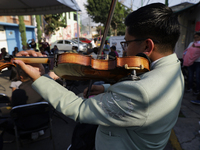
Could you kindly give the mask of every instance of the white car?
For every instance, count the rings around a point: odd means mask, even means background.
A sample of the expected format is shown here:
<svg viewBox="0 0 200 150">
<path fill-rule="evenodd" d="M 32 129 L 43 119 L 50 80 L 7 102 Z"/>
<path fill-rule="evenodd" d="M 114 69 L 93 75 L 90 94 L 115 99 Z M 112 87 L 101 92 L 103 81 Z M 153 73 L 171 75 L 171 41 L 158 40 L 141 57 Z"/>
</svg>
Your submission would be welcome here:
<svg viewBox="0 0 200 150">
<path fill-rule="evenodd" d="M 83 45 L 84 47 L 88 47 L 88 44 L 86 43 L 84 43 L 79 40 L 79 44 Z M 77 39 L 70 39 L 70 41 L 72 41 L 76 43 L 77 45 L 78 41 Z"/>
<path fill-rule="evenodd" d="M 62 40 L 58 40 L 50 44 L 52 45 L 50 46 L 51 50 L 54 46 L 55 45 L 57 45 L 58 50 L 67 51 L 68 51 L 72 50 L 72 46 L 77 46 L 78 48 L 78 42 L 76 43 L 75 41 L 69 40 L 64 40 L 66 39 Z M 79 43 L 79 51 L 86 52 L 87 52 L 87 47 L 83 44 Z"/>
</svg>

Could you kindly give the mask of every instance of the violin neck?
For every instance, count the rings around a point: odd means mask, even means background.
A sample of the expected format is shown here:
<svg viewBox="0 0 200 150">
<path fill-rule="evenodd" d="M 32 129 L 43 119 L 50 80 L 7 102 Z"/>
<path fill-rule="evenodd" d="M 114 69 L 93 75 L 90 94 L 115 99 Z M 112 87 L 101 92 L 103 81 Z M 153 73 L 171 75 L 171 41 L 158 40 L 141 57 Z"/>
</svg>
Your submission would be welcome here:
<svg viewBox="0 0 200 150">
<path fill-rule="evenodd" d="M 48 64 L 51 58 L 52 59 L 54 58 L 52 57 L 15 57 L 14 60 L 20 60 L 24 62 L 25 63 L 37 63 Z"/>
</svg>

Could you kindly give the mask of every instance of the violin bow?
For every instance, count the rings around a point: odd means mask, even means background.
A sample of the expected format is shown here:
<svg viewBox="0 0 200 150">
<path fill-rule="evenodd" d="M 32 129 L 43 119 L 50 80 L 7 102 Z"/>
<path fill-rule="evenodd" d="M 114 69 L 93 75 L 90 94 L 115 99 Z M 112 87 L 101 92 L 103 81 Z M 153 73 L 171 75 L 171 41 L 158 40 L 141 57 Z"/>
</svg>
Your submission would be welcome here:
<svg viewBox="0 0 200 150">
<path fill-rule="evenodd" d="M 101 56 L 103 49 L 106 38 L 110 24 L 113 16 L 117 0 L 112 0 L 112 2 L 110 8 L 109 13 L 106 24 L 103 36 L 100 47 L 97 57 L 98 60 L 99 58 L 100 60 Z M 90 81 L 87 93 L 87 97 L 91 96 L 90 95 L 91 87 L 92 87 L 92 83 L 93 83 L 91 79 Z"/>
<path fill-rule="evenodd" d="M 110 8 L 109 13 L 106 24 L 103 36 L 100 47 L 97 58 L 98 59 L 102 58 L 101 57 L 101 56 L 103 49 L 106 38 L 108 31 L 108 30 L 110 26 L 110 25 L 114 12 L 117 0 L 112 0 L 112 2 Z"/>
</svg>

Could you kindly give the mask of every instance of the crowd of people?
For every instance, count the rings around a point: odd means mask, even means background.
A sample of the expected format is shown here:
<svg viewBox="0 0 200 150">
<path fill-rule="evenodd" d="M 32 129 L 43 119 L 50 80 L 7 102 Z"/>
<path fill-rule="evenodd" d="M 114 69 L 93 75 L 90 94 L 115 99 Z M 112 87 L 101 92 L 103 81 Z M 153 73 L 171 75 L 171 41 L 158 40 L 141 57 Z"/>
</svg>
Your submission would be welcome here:
<svg viewBox="0 0 200 150">
<path fill-rule="evenodd" d="M 46 38 L 41 38 L 41 39 L 38 46 L 39 49 L 37 49 L 37 44 L 34 39 L 28 40 L 27 44 L 26 45 L 22 45 L 22 49 L 20 50 L 19 49 L 18 47 L 14 47 L 14 49 L 11 54 L 8 53 L 5 47 L 1 48 L 0 59 L 1 60 L 5 59 L 10 60 L 9 58 L 15 57 L 18 52 L 20 51 L 29 50 L 35 50 L 36 52 L 40 52 L 39 51 L 43 53 L 44 54 L 49 55 L 53 55 L 56 51 L 57 53 L 58 49 L 56 45 L 55 45 L 53 49 L 50 49 L 50 45 L 47 41 L 46 43 Z"/>
</svg>

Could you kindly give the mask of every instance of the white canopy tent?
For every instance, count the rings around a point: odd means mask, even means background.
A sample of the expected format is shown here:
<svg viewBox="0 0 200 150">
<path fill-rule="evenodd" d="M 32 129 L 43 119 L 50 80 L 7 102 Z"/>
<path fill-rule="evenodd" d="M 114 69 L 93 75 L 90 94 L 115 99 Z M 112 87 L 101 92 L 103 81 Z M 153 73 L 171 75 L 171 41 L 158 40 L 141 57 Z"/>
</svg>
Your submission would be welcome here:
<svg viewBox="0 0 200 150">
<path fill-rule="evenodd" d="M 53 14 L 66 12 L 75 11 L 77 12 L 77 19 L 78 17 L 78 11 L 82 11 L 81 10 L 75 0 L 0 0 L 0 16 L 10 16 L 29 15 L 36 15 Z M 79 26 L 77 21 L 77 31 L 79 31 Z M 78 42 L 79 40 L 79 32 L 78 34 Z M 79 46 L 79 41 L 78 43 L 78 48 Z"/>
<path fill-rule="evenodd" d="M 28 15 L 35 15 L 52 14 L 65 12 L 76 11 L 81 11 L 75 0 L 0 0 L 0 15 L 3 16 Z"/>
</svg>

